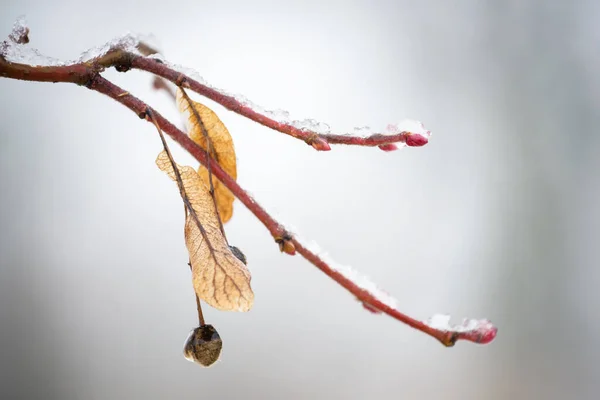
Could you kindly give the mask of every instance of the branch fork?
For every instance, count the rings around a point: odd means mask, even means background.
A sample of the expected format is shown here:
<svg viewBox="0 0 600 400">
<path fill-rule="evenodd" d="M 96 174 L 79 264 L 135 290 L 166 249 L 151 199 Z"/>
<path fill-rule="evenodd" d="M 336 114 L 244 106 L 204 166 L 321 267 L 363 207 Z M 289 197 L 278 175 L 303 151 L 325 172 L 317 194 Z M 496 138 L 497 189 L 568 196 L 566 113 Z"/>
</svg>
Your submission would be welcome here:
<svg viewBox="0 0 600 400">
<path fill-rule="evenodd" d="M 384 151 L 395 151 L 399 146 L 420 147 L 428 143 L 429 132 L 421 127 L 413 130 L 397 129 L 388 134 L 373 134 L 368 136 L 344 135 L 318 132 L 299 128 L 292 123 L 276 120 L 272 116 L 257 110 L 234 97 L 182 73 L 158 58 L 148 57 L 153 51 L 150 47 L 140 42 L 136 48 L 117 46 L 88 60 L 65 65 L 32 65 L 7 57 L 7 50 L 13 46 L 24 46 L 28 41 L 29 29 L 21 25 L 15 27 L 8 39 L 0 45 L 0 77 L 30 81 L 75 83 L 107 96 L 128 108 L 141 118 L 155 125 L 161 131 L 165 132 L 204 166 L 210 165 L 211 173 L 225 185 L 262 223 L 272 235 L 280 250 L 290 255 L 299 254 L 355 296 L 367 310 L 376 313 L 384 313 L 436 339 L 446 346 L 453 346 L 459 339 L 482 344 L 491 342 L 497 334 L 497 328 L 486 320 L 467 320 L 461 325 L 455 326 L 449 325 L 449 317 L 435 316 L 425 321 L 414 319 L 398 310 L 395 300 L 379 289 L 371 281 L 356 277 L 356 271 L 327 262 L 315 252 L 309 249 L 280 224 L 246 191 L 215 162 L 211 163 L 209 154 L 158 112 L 133 95 L 102 77 L 101 73 L 107 68 L 112 67 L 121 72 L 137 69 L 152 73 L 155 77 L 153 84 L 156 89 L 171 90 L 164 80 L 193 91 L 220 104 L 230 110 L 262 125 L 301 140 L 319 151 L 330 151 L 331 145 L 340 144 L 373 147 L 377 147 Z"/>
</svg>

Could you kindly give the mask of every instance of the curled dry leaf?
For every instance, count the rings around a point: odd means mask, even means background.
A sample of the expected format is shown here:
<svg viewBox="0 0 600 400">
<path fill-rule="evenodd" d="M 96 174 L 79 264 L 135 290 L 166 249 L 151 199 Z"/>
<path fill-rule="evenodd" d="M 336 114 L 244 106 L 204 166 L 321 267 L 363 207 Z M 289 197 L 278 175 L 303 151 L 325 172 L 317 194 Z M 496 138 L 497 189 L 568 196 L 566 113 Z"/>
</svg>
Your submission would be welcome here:
<svg viewBox="0 0 600 400">
<path fill-rule="evenodd" d="M 215 308 L 225 311 L 247 311 L 252 307 L 254 295 L 250 285 L 251 276 L 244 263 L 233 253 L 221 231 L 214 204 L 207 185 L 193 168 L 188 166 L 177 166 L 184 188 L 186 196 L 194 212 L 186 209 L 185 234 L 186 245 L 189 253 L 195 291 L 199 298 Z M 175 172 L 166 151 L 162 151 L 156 161 L 157 166 L 174 180 L 176 180 Z"/>
<path fill-rule="evenodd" d="M 236 157 L 232 138 L 228 130 L 219 118 L 212 110 L 200 103 L 190 100 L 179 87 L 176 96 L 177 107 L 184 116 L 190 138 L 206 151 L 211 153 L 212 159 L 216 161 L 226 173 L 235 180 L 237 176 Z M 215 193 L 215 197 L 220 216 L 223 223 L 229 221 L 233 213 L 234 195 L 217 179 L 212 176 Z M 198 172 L 204 183 L 209 183 L 209 172 L 204 166 L 200 166 Z"/>
</svg>

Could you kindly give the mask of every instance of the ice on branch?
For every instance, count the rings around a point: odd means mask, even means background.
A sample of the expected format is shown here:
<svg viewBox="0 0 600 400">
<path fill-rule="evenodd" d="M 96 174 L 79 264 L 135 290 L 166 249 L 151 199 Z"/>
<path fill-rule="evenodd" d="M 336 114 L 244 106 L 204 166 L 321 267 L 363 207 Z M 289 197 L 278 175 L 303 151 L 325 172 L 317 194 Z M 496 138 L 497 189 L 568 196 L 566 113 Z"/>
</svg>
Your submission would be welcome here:
<svg viewBox="0 0 600 400">
<path fill-rule="evenodd" d="M 109 51 L 119 49 L 137 54 L 139 53 L 136 47 L 139 43 L 141 38 L 140 36 L 132 33 L 128 33 L 112 40 L 100 46 L 95 47 L 81 53 L 77 59 L 65 61 L 43 55 L 39 51 L 20 39 L 29 32 L 26 22 L 24 17 L 19 17 L 15 23 L 8 40 L 0 44 L 0 56 L 9 62 L 29 65 L 34 66 L 61 66 L 88 62 L 104 55 Z"/>
<path fill-rule="evenodd" d="M 436 315 L 425 321 L 419 321 L 413 320 L 414 324 L 406 322 L 417 328 L 419 323 L 434 329 L 440 333 L 449 333 L 450 337 L 445 335 L 441 336 L 431 333 L 430 334 L 435 337 L 447 346 L 452 346 L 457 340 L 461 339 L 483 344 L 491 342 L 495 337 L 497 333 L 497 328 L 488 320 L 464 319 L 463 323 L 459 325 L 450 325 L 450 315 Z M 362 302 L 366 309 L 375 313 L 384 312 L 390 314 L 398 311 L 398 301 L 393 297 L 379 287 L 367 277 L 350 267 L 338 264 L 329 257 L 326 253 L 322 252 L 316 243 L 300 241 L 295 234 L 297 240 L 302 243 L 302 245 L 316 254 L 335 272 L 340 274 L 362 290 L 366 292 L 377 301 L 394 310 L 379 310 L 376 304 L 370 304 Z M 405 320 L 412 320 L 412 318 L 405 316 Z"/>
<path fill-rule="evenodd" d="M 430 327 L 442 331 L 462 333 L 467 332 L 477 332 L 486 333 L 496 329 L 490 321 L 486 319 L 463 319 L 462 324 L 457 325 L 453 325 L 450 323 L 451 317 L 450 315 L 441 314 L 437 314 L 422 322 Z"/>
<path fill-rule="evenodd" d="M 275 109 L 271 110 L 263 107 L 255 103 L 243 95 L 230 92 L 224 89 L 216 87 L 210 84 L 194 69 L 177 64 L 172 63 L 168 61 L 160 54 L 155 54 L 149 57 L 157 59 L 170 68 L 187 76 L 197 81 L 202 85 L 208 87 L 221 95 L 231 97 L 238 103 L 278 123 L 292 126 L 300 130 L 321 134 L 326 134 L 330 133 L 330 128 L 328 124 L 312 119 L 301 119 L 303 120 L 292 119 L 288 111 L 280 109 Z"/>
<path fill-rule="evenodd" d="M 78 63 L 87 62 L 103 56 L 110 51 L 118 49 L 133 53 L 138 54 L 137 46 L 140 42 L 140 36 L 132 33 L 127 33 L 108 42 L 103 45 L 92 48 L 82 53 L 77 60 L 72 61 L 68 63 Z"/>
<path fill-rule="evenodd" d="M 352 282 L 357 286 L 370 294 L 379 301 L 389 307 L 394 309 L 398 309 L 398 300 L 380 288 L 369 278 L 350 266 L 342 265 L 333 260 L 328 254 L 322 251 L 316 242 L 312 241 L 308 242 L 302 241 L 295 235 L 297 240 L 302 243 L 303 246 L 309 249 L 316 254 L 331 267 L 334 271 L 339 273 Z"/>
<path fill-rule="evenodd" d="M 340 273 L 359 287 L 368 292 L 374 297 L 382 303 L 394 309 L 398 309 L 398 300 L 380 288 L 369 278 L 350 266 L 343 265 L 335 263 L 329 256 L 322 257 L 335 271 Z"/>
<path fill-rule="evenodd" d="M 165 65 L 172 69 L 181 73 L 222 95 L 233 98 L 239 104 L 280 124 L 288 125 L 302 131 L 326 135 L 332 132 L 331 127 L 326 123 L 311 118 L 303 119 L 292 119 L 288 111 L 280 109 L 268 109 L 253 102 L 243 95 L 230 92 L 221 88 L 216 87 L 210 84 L 194 69 L 169 62 L 161 54 L 154 54 L 149 57 L 160 60 Z M 392 135 L 396 135 L 400 133 L 407 133 L 405 142 L 400 142 L 400 146 L 409 146 L 414 147 L 426 144 L 431 134 L 430 131 L 426 130 L 421 122 L 413 120 L 407 119 L 398 123 L 388 125 L 385 132 L 375 130 L 368 126 L 356 127 L 353 132 L 348 133 L 348 136 L 356 136 L 367 137 L 374 134 Z"/>
<path fill-rule="evenodd" d="M 405 141 L 402 143 L 397 143 L 401 146 L 418 147 L 422 146 L 428 142 L 431 135 L 431 132 L 425 128 L 422 122 L 410 119 L 406 119 L 396 124 L 389 124 L 386 129 L 388 135 L 394 135 L 405 132 L 410 134 L 405 136 Z"/>
<path fill-rule="evenodd" d="M 8 39 L 16 43 L 24 43 L 28 42 L 29 29 L 24 15 L 18 17 L 14 24 L 11 32 Z"/>
</svg>

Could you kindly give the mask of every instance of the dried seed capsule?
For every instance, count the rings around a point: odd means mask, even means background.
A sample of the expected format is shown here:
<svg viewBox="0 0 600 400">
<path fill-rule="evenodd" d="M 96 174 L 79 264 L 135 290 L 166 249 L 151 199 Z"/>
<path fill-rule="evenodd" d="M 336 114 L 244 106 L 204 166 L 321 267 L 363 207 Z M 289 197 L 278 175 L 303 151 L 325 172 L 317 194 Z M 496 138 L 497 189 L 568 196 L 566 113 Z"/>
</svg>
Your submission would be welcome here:
<svg viewBox="0 0 600 400">
<path fill-rule="evenodd" d="M 243 264 L 247 265 L 247 261 L 246 257 L 242 251 L 238 248 L 236 246 L 232 246 L 230 245 L 229 247 L 232 252 Z"/>
<path fill-rule="evenodd" d="M 222 347 L 222 341 L 216 329 L 211 325 L 204 325 L 194 329 L 186 340 L 184 347 L 184 356 L 187 360 L 201 365 L 205 367 L 209 367 L 219 359 Z"/>
</svg>

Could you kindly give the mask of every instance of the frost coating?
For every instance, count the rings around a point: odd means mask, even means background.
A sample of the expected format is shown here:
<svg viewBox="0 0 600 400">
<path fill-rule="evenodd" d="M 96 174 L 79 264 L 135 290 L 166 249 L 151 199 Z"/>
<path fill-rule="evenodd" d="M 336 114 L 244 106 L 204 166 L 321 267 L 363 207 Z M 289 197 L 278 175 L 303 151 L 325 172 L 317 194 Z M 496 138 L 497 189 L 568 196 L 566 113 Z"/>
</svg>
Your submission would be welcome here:
<svg viewBox="0 0 600 400">
<path fill-rule="evenodd" d="M 63 61 L 43 55 L 36 49 L 25 43 L 17 43 L 18 39 L 24 35 L 29 31 L 24 17 L 19 17 L 14 25 L 8 41 L 4 41 L 0 46 L 0 54 L 8 62 L 24 64 L 34 66 L 61 66 L 86 62 L 102 56 L 112 49 L 119 49 L 134 53 L 139 54 L 136 47 L 140 42 L 140 36 L 130 33 L 118 37 L 100 46 L 95 47 L 83 52 L 77 59 L 67 61 Z"/>
<path fill-rule="evenodd" d="M 362 274 L 352 267 L 339 264 L 336 263 L 327 256 L 323 259 L 335 270 L 364 290 L 368 292 L 380 302 L 396 310 L 398 306 L 398 301 L 386 292 L 381 289 L 372 281 L 366 276 Z"/>
<path fill-rule="evenodd" d="M 4 42 L 0 48 L 0 55 L 8 62 L 24 64 L 34 66 L 61 66 L 66 65 L 66 63 L 58 59 L 46 56 L 40 53 L 37 49 L 25 44 L 20 44 L 13 42 Z"/>
<path fill-rule="evenodd" d="M 300 120 L 292 119 L 289 112 L 285 110 L 279 109 L 269 110 L 255 103 L 243 95 L 229 92 L 223 89 L 211 85 L 194 69 L 180 65 L 171 63 L 167 61 L 160 55 L 154 55 L 150 57 L 159 59 L 170 68 L 187 76 L 197 81 L 201 84 L 217 92 L 222 95 L 234 98 L 239 103 L 255 112 L 263 115 L 276 122 L 294 127 L 300 130 L 322 134 L 326 134 L 330 133 L 330 128 L 328 124 L 312 119 L 304 119 Z"/>
<path fill-rule="evenodd" d="M 110 50 L 119 49 L 137 54 L 139 53 L 136 47 L 140 42 L 140 36 L 132 33 L 126 33 L 126 34 L 116 38 L 108 42 L 103 45 L 92 48 L 82 53 L 77 60 L 72 61 L 68 63 L 78 63 L 87 62 L 97 58 L 101 57 L 110 51 Z"/>
<path fill-rule="evenodd" d="M 112 49 L 120 49 L 143 56 L 137 48 L 140 43 L 156 42 L 156 38 L 129 33 L 112 40 L 103 45 L 92 48 L 84 52 L 76 59 L 68 61 L 63 61 L 43 55 L 36 49 L 21 43 L 17 43 L 18 38 L 25 36 L 29 30 L 24 17 L 19 17 L 15 23 L 9 40 L 0 44 L 0 55 L 10 62 L 25 64 L 33 66 L 61 66 L 88 62 L 104 55 Z M 321 134 L 331 134 L 331 129 L 328 124 L 312 119 L 292 119 L 287 111 L 279 109 L 271 110 L 264 108 L 254 103 L 242 95 L 229 93 L 224 90 L 208 84 L 205 80 L 196 70 L 168 62 L 159 54 L 154 54 L 148 57 L 160 60 L 172 69 L 182 73 L 223 95 L 231 97 L 244 106 L 281 124 L 290 126 L 305 132 Z M 428 138 L 430 133 L 424 129 L 422 124 L 416 121 L 406 120 L 401 123 L 388 126 L 388 135 L 402 132 L 419 133 Z M 354 128 L 354 135 L 367 136 L 376 133 L 369 126 Z M 407 121 L 410 126 L 405 126 Z"/>
<path fill-rule="evenodd" d="M 425 129 L 424 125 L 419 121 L 409 119 L 405 119 L 395 124 L 389 124 L 387 127 L 388 134 L 396 134 L 404 132 L 409 132 L 412 134 L 419 134 L 427 138 L 431 137 L 431 132 Z"/>
<path fill-rule="evenodd" d="M 335 271 L 339 273 L 359 287 L 367 292 L 379 301 L 389 307 L 398 310 L 398 300 L 377 286 L 374 282 L 351 267 L 339 264 L 330 258 L 328 254 L 324 253 L 314 241 L 308 242 L 299 239 L 297 234 L 293 235 L 307 248 L 316 254 L 324 261 Z M 450 315 L 436 314 L 427 320 L 422 322 L 426 325 L 437 330 L 442 331 L 462 333 L 467 332 L 478 332 L 486 335 L 487 340 L 491 341 L 495 335 L 495 328 L 489 320 L 485 319 L 464 319 L 461 325 L 450 325 Z M 490 336 L 491 332 L 494 335 Z"/>
<path fill-rule="evenodd" d="M 308 243 L 300 240 L 297 235 L 295 235 L 298 241 L 299 241 L 306 247 L 316 254 L 324 261 L 335 271 L 339 273 L 359 287 L 369 293 L 379 301 L 389 307 L 395 309 L 398 307 L 398 300 L 380 288 L 371 280 L 366 276 L 362 274 L 355 269 L 349 266 L 339 264 L 332 259 L 329 255 L 321 251 L 318 245 L 313 241 Z"/>
<path fill-rule="evenodd" d="M 267 109 L 253 102 L 243 95 L 229 92 L 226 90 L 211 85 L 194 69 L 169 62 L 160 54 L 154 54 L 149 57 L 157 59 L 170 68 L 187 76 L 192 79 L 222 95 L 230 97 L 234 99 L 240 104 L 280 124 L 288 125 L 302 131 L 320 134 L 331 134 L 331 127 L 327 124 L 311 118 L 303 119 L 292 119 L 288 111 L 280 109 Z M 420 134 L 427 138 L 430 136 L 430 132 L 426 130 L 421 122 L 407 119 L 396 124 L 392 124 L 388 125 L 386 134 L 393 135 L 403 132 L 409 132 L 412 134 Z M 375 132 L 371 127 L 367 126 L 354 128 L 354 132 L 347 135 L 351 136 L 355 135 L 366 137 L 379 132 Z"/>
<path fill-rule="evenodd" d="M 389 124 L 386 128 L 386 135 L 395 135 L 403 133 L 410 133 L 406 135 L 404 141 L 395 143 L 398 147 L 419 146 L 426 144 L 431 136 L 431 132 L 425 128 L 423 124 L 419 121 L 408 119 L 406 119 L 395 124 Z"/>
<path fill-rule="evenodd" d="M 493 327 L 491 322 L 485 319 L 480 320 L 472 319 L 463 319 L 462 325 L 451 325 L 450 323 L 451 315 L 437 314 L 422 322 L 430 327 L 442 331 L 457 332 L 459 333 L 473 331 L 486 331 Z"/>
<path fill-rule="evenodd" d="M 62 66 L 87 62 L 104 55 L 110 50 L 115 49 L 119 49 L 138 54 L 136 46 L 139 42 L 136 35 L 129 33 L 112 40 L 103 45 L 95 47 L 85 51 L 76 59 L 67 61 L 63 61 L 43 55 L 36 49 L 27 44 L 21 44 L 13 42 L 5 42 L 2 47 L 0 53 L 7 61 L 34 66 Z"/>
<path fill-rule="evenodd" d="M 19 42 L 20 39 L 25 37 L 29 34 L 29 29 L 24 15 L 20 15 L 17 19 L 13 25 L 12 31 L 9 35 L 9 39 L 14 42 Z"/>
</svg>

